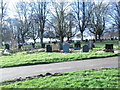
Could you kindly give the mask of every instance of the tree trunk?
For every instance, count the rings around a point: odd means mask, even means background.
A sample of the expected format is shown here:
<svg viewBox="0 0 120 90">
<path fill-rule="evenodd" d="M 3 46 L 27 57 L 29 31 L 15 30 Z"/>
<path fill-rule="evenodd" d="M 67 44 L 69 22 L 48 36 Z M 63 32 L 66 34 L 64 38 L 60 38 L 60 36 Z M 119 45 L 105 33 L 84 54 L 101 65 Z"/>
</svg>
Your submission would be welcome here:
<svg viewBox="0 0 120 90">
<path fill-rule="evenodd" d="M 41 38 L 40 36 L 41 44 L 41 48 L 43 48 L 43 33 L 41 33 Z"/>
<path fill-rule="evenodd" d="M 118 28 L 119 32 L 118 35 L 119 33 L 118 39 L 120 42 L 120 26 Z"/>
<path fill-rule="evenodd" d="M 118 28 L 119 32 L 118 34 L 119 34 L 118 38 L 119 48 L 120 46 L 120 27 Z"/>
<path fill-rule="evenodd" d="M 25 42 L 24 35 L 22 35 L 22 42 L 24 45 Z"/>
<path fill-rule="evenodd" d="M 0 27 L 0 47 L 2 47 L 2 29 Z"/>
<path fill-rule="evenodd" d="M 70 37 L 67 37 L 67 41 L 71 40 L 70 39 Z"/>
<path fill-rule="evenodd" d="M 36 39 L 32 39 L 34 40 L 34 45 L 36 43 Z"/>
<path fill-rule="evenodd" d="M 98 39 L 101 40 L 101 35 L 98 35 Z"/>
<path fill-rule="evenodd" d="M 81 32 L 81 39 L 83 42 L 83 32 Z"/>
<path fill-rule="evenodd" d="M 97 34 L 95 34 L 95 41 L 97 41 Z"/>
<path fill-rule="evenodd" d="M 64 41 L 64 37 L 60 36 L 60 42 L 63 43 Z"/>
</svg>

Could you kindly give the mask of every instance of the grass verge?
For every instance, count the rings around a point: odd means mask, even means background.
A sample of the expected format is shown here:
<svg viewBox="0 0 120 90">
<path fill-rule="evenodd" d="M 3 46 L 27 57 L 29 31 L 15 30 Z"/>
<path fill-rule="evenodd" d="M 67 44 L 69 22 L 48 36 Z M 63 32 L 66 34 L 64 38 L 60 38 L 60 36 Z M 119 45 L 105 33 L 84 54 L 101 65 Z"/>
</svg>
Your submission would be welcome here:
<svg viewBox="0 0 120 90">
<path fill-rule="evenodd" d="M 104 57 L 113 56 L 118 54 L 114 53 L 100 52 L 99 53 L 97 52 L 81 53 L 80 52 L 74 53 L 50 53 L 42 52 L 38 53 L 28 54 L 25 52 L 19 52 L 14 54 L 13 54 L 10 56 L 1 56 L 0 59 L 1 64 L 0 62 L 0 67 L 10 67 L 17 66 L 28 65 L 39 64 L 54 63 L 60 62 L 71 61 L 85 59 L 93 58 Z"/>
<path fill-rule="evenodd" d="M 27 79 L 24 81 L 19 81 L 11 84 L 0 86 L 0 88 L 118 88 L 118 79 L 119 77 L 118 70 L 120 70 L 120 68 L 102 68 L 104 69 L 100 69 L 96 70 L 97 69 L 87 70 L 79 71 L 63 73 L 58 74 L 58 76 L 52 76 L 38 77 L 31 79 L 32 80 Z"/>
</svg>

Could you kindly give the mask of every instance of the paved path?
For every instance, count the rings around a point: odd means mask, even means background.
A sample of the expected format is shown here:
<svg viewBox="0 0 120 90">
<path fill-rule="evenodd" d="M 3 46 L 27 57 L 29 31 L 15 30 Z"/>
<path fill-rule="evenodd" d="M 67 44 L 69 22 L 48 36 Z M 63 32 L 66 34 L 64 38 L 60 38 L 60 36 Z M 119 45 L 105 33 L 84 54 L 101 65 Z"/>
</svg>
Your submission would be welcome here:
<svg viewBox="0 0 120 90">
<path fill-rule="evenodd" d="M 92 69 L 96 69 L 106 67 L 118 67 L 118 56 L 114 56 L 116 57 L 103 58 L 95 59 L 82 60 L 78 61 L 63 62 L 59 63 L 45 64 L 34 65 L 28 66 L 14 67 L 8 68 L 4 68 L 0 69 L 0 74 L 1 74 L 0 76 L 2 76 L 0 79 L 0 81 L 6 80 L 13 79 L 21 77 L 25 78 L 25 77 L 38 75 L 40 74 L 44 74 L 48 72 L 55 73 L 67 72 L 79 70 Z"/>
</svg>

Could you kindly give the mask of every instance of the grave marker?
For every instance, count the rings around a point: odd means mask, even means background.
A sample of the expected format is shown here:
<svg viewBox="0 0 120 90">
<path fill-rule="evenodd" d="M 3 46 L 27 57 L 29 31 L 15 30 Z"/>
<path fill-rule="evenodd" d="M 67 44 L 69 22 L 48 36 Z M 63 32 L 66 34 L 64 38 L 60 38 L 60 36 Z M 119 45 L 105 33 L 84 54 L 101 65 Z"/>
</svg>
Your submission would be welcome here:
<svg viewBox="0 0 120 90">
<path fill-rule="evenodd" d="M 60 51 L 60 47 L 58 43 L 54 42 L 52 46 L 52 51 L 55 52 L 59 52 Z"/>
<path fill-rule="evenodd" d="M 69 53 L 69 49 L 70 47 L 69 43 L 65 43 L 63 46 L 63 52 L 65 53 Z"/>
<path fill-rule="evenodd" d="M 23 45 L 22 44 L 18 44 L 18 49 L 21 49 Z"/>
<path fill-rule="evenodd" d="M 47 45 L 46 48 L 46 52 L 52 52 L 52 46 L 51 45 Z"/>
<path fill-rule="evenodd" d="M 103 51 L 108 52 L 114 52 L 113 48 L 113 44 L 105 44 L 105 50 Z"/>
<path fill-rule="evenodd" d="M 96 47 L 95 46 L 92 40 L 90 40 L 88 45 L 90 50 L 94 50 L 92 49 Z"/>
<path fill-rule="evenodd" d="M 10 50 L 10 45 L 9 44 L 5 44 L 5 49 Z"/>
<path fill-rule="evenodd" d="M 83 48 L 83 52 L 89 52 L 89 46 L 88 45 L 84 45 Z"/>
<path fill-rule="evenodd" d="M 60 49 L 61 50 L 63 50 L 63 43 L 59 43 Z"/>
</svg>

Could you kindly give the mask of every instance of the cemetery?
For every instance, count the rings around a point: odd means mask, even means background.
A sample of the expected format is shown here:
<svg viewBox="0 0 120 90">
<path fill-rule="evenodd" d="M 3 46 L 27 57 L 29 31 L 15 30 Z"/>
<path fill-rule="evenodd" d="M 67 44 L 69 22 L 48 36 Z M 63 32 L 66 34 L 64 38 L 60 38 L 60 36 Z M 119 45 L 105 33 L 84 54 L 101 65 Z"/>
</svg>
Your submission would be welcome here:
<svg viewBox="0 0 120 90">
<path fill-rule="evenodd" d="M 0 3 L 0 76 L 0 89 L 11 88 L 35 88 L 33 89 L 40 88 L 51 88 L 49 89 L 56 88 L 62 88 L 62 89 L 66 88 L 70 89 L 77 88 L 113 88 L 113 90 L 116 90 L 116 88 L 119 88 L 118 82 L 119 74 L 118 60 L 120 55 L 120 1 L 115 1 L 111 2 L 110 0 L 107 2 L 103 0 L 98 1 L 80 0 L 47 0 L 1 0 Z"/>
<path fill-rule="evenodd" d="M 19 51 L 19 49 L 15 53 L 15 51 L 11 49 L 12 50 L 6 50 L 6 46 L 4 53 L 2 50 L 1 54 L 0 59 L 2 63 L 0 63 L 0 67 L 8 67 L 28 65 L 38 64 L 42 64 L 53 63 L 69 61 L 80 60 L 92 58 L 105 57 L 114 56 L 119 54 L 117 53 L 113 53 L 113 50 L 117 50 L 119 49 L 117 43 L 119 42 L 115 41 L 105 41 L 101 43 L 97 42 L 93 43 L 95 44 L 95 48 L 92 49 L 92 51 L 90 47 L 89 49 L 89 42 L 87 43 L 85 42 L 81 43 L 81 48 L 78 50 L 74 49 L 74 47 L 72 48 L 70 48 L 70 44 L 66 42 L 62 45 L 62 50 L 60 50 L 61 48 L 59 43 L 57 44 L 56 42 L 57 47 L 55 46 L 54 48 L 54 43 L 50 43 L 46 44 L 45 48 L 40 48 L 38 49 L 32 48 L 32 45 L 28 47 L 28 44 L 27 47 L 29 48 L 31 48 L 27 50 L 23 48 L 24 49 Z M 111 51 L 107 52 L 104 50 L 106 50 L 106 46 L 104 45 L 108 44 L 108 45 L 112 43 L 114 43 L 112 49 L 112 53 Z M 73 43 L 72 43 L 73 45 L 75 44 Z"/>
</svg>

